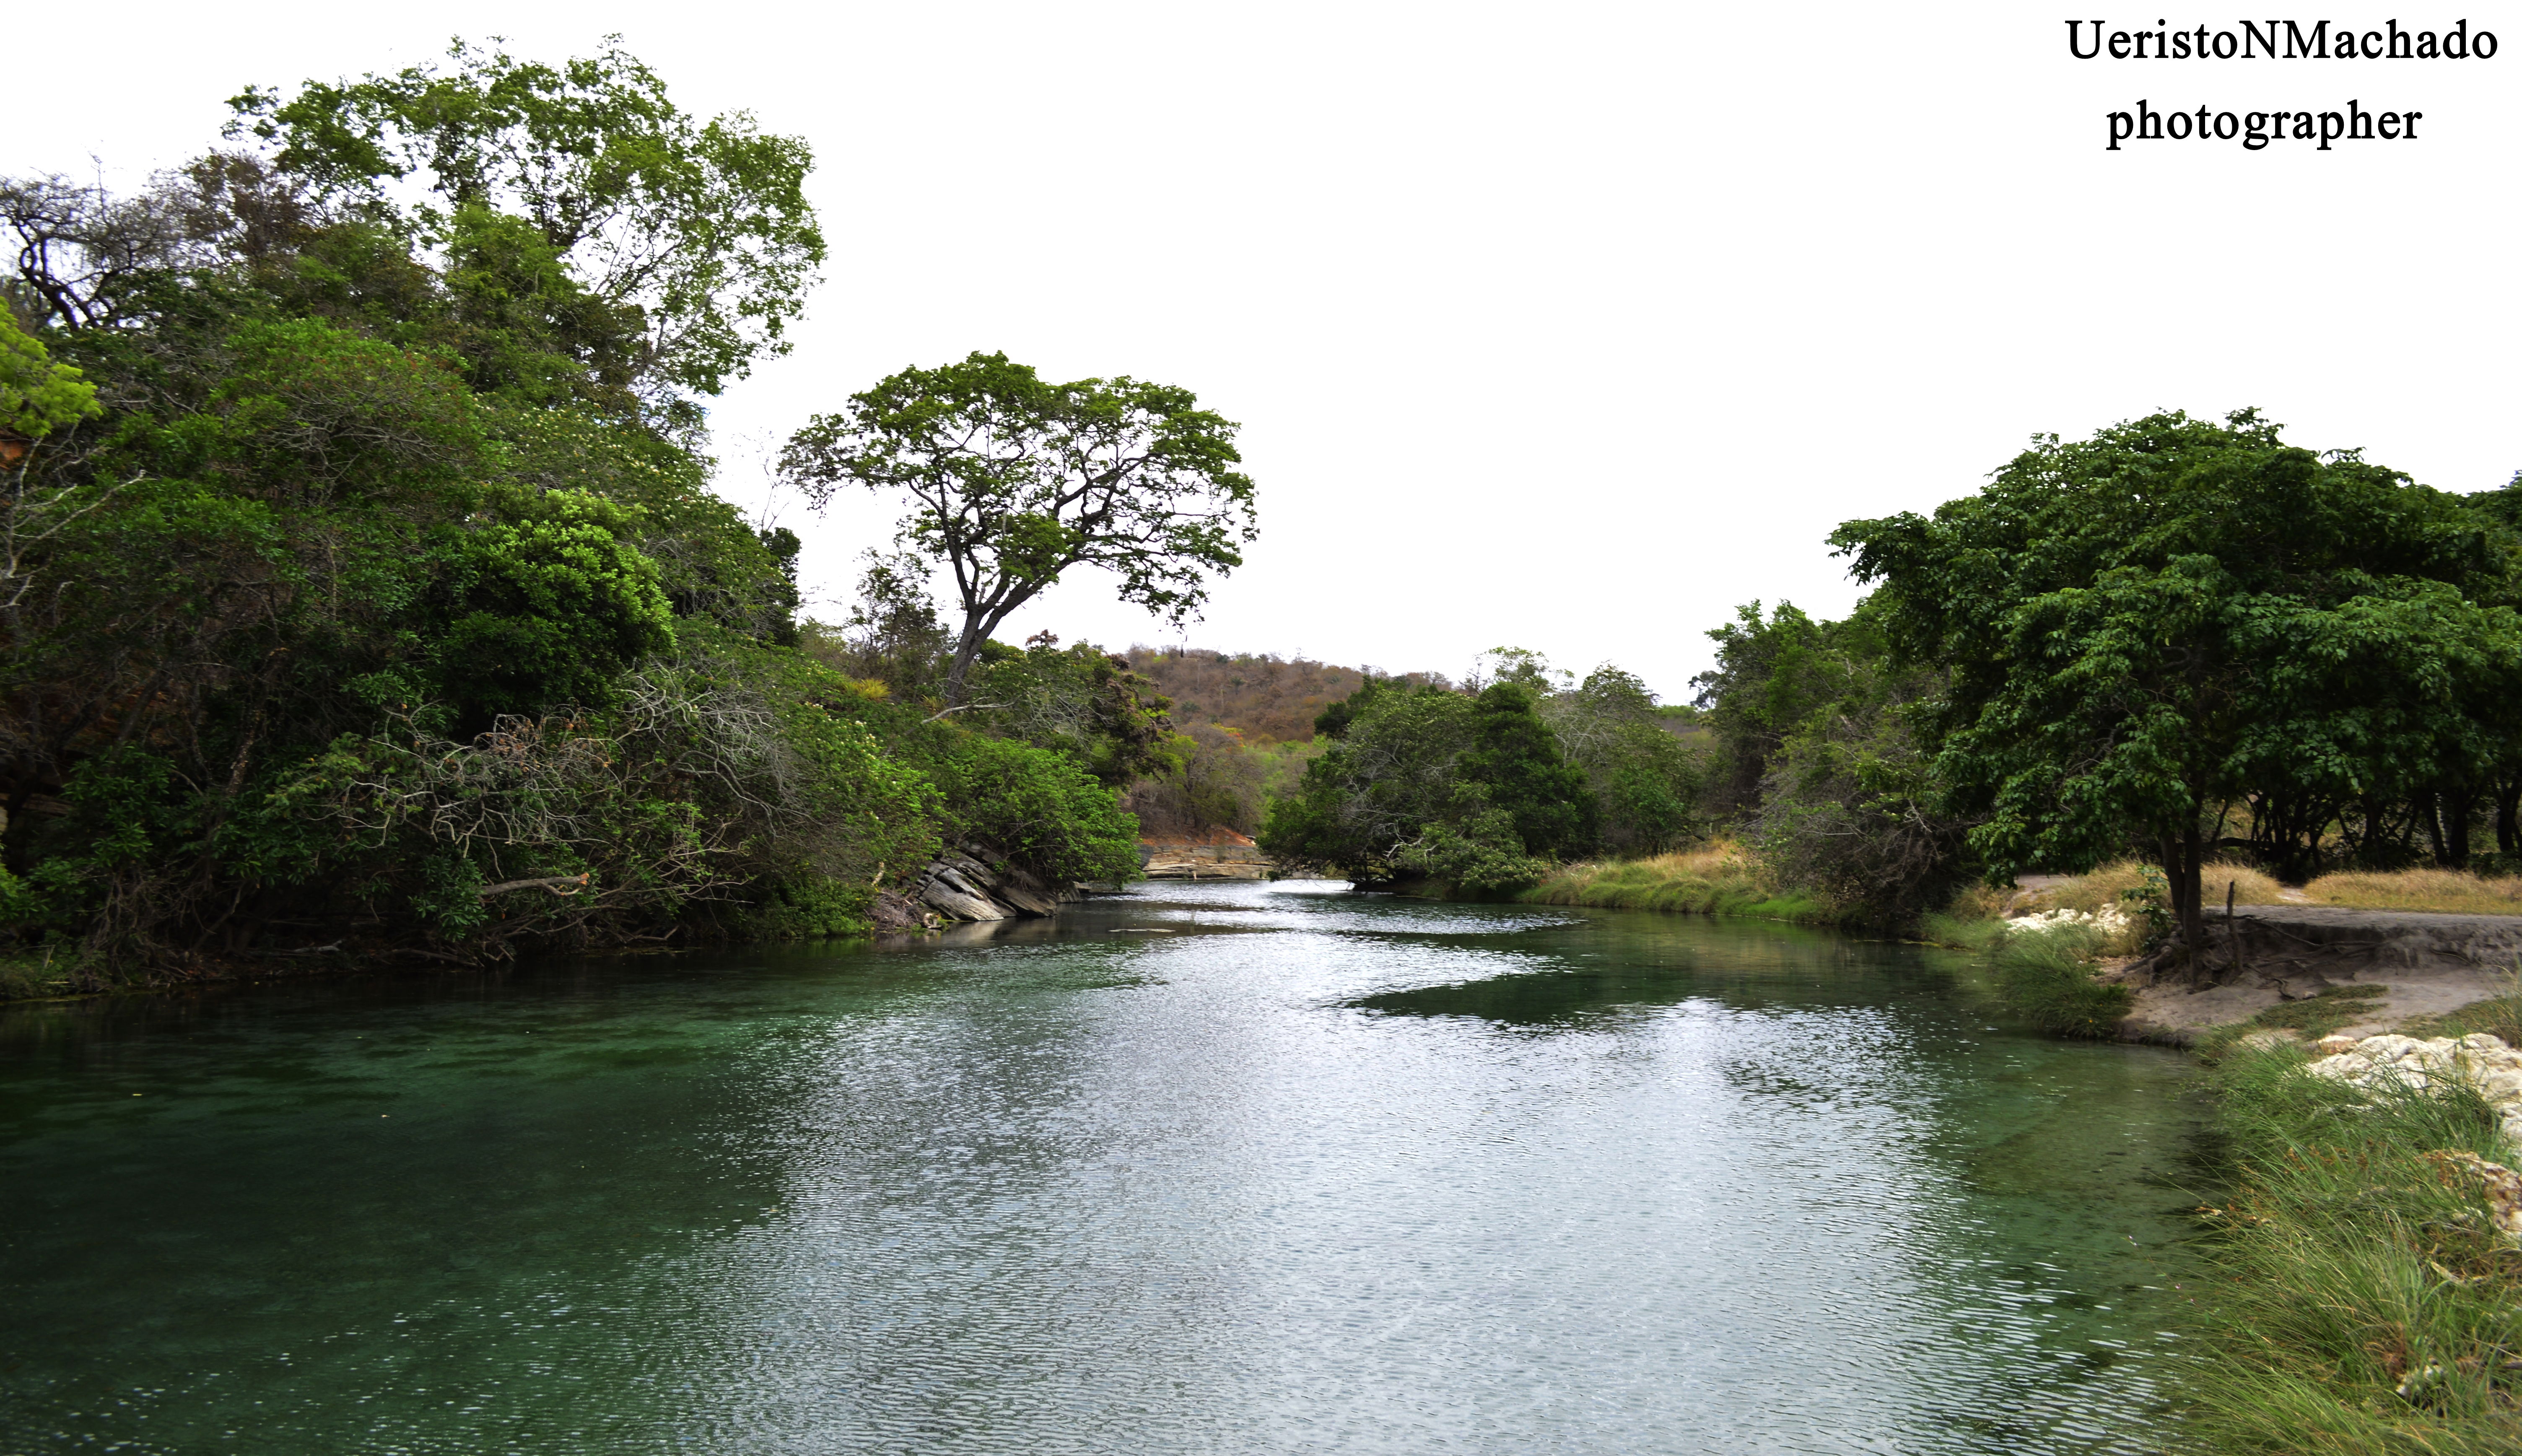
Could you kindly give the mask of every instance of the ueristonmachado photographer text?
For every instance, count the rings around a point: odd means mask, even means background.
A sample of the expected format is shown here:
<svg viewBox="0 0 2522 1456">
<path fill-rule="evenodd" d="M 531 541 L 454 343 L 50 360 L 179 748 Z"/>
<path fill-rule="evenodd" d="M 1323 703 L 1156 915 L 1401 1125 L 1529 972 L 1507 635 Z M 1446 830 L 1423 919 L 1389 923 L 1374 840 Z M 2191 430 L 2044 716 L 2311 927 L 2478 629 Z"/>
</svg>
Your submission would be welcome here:
<svg viewBox="0 0 2522 1456">
<path fill-rule="evenodd" d="M 2487 61 L 2498 55 L 2499 37 L 2460 19 L 2445 29 L 2409 29 L 2394 19 L 2368 29 L 2330 21 L 2244 21 L 2221 30 L 2205 24 L 2175 29 L 2159 20 L 2153 28 L 2113 29 L 2106 21 L 2067 20 L 2069 51 L 2076 60 L 2149 61 L 2313 61 L 2317 62 Z M 2107 150 L 2120 152 L 2126 143 L 2161 141 L 2238 141 L 2245 150 L 2261 151 L 2277 142 L 2306 142 L 2324 153 L 2345 142 L 2417 140 L 2423 111 L 2367 108 L 2360 97 L 2340 102 L 2279 96 L 2256 102 L 2259 109 L 2221 109 L 2210 104 L 2157 108 L 2150 98 L 2139 99 L 2132 109 L 2106 113 Z"/>
</svg>

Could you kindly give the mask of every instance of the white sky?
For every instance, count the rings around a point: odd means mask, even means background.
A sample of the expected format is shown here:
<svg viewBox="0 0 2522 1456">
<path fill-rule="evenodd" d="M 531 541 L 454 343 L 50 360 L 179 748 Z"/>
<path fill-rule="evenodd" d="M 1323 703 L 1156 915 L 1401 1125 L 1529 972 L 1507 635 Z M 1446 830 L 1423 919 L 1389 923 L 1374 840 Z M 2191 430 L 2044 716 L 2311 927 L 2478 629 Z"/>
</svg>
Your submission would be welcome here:
<svg viewBox="0 0 2522 1456">
<path fill-rule="evenodd" d="M 2296 18 L 2496 29 L 2507 50 L 2483 64 L 2073 62 L 2060 11 L 2018 4 L 1604 5 L 1174 4 L 453 4 L 402 8 L 296 4 L 32 8 L 13 23 L 12 55 L 107 57 L 98 66 L 14 65 L 0 170 L 89 169 L 125 184 L 210 144 L 236 89 L 397 68 L 495 32 L 518 54 L 558 61 L 615 30 L 699 114 L 742 108 L 816 147 L 815 194 L 834 254 L 794 353 L 730 391 L 715 412 L 730 497 L 758 502 L 763 476 L 746 453 L 892 370 L 999 349 L 1055 378 L 1123 373 L 1183 385 L 1239 423 L 1264 535 L 1189 637 L 1191 644 L 1461 674 L 1483 648 L 1518 643 L 1576 669 L 1615 660 L 1675 700 L 1709 657 L 1702 634 L 1751 597 L 1841 615 L 1856 594 L 1822 540 L 1840 520 L 1932 506 L 1973 489 L 2036 431 L 2076 435 L 2163 406 L 2213 414 L 2256 403 L 2312 447 L 2348 446 L 2450 491 L 2495 488 L 2516 472 L 2516 123 L 2522 121 L 2522 4 L 2297 9 Z M 2103 116 L 2143 96 L 2164 107 L 2422 110 L 2421 140 L 2333 151 L 2174 142 L 2106 154 Z M 807 585 L 834 604 L 848 596 L 857 550 L 888 537 L 892 508 L 862 496 L 817 519 L 791 502 L 779 518 L 808 536 Z M 1176 638 L 1080 574 L 1010 624 L 1112 644 Z"/>
</svg>

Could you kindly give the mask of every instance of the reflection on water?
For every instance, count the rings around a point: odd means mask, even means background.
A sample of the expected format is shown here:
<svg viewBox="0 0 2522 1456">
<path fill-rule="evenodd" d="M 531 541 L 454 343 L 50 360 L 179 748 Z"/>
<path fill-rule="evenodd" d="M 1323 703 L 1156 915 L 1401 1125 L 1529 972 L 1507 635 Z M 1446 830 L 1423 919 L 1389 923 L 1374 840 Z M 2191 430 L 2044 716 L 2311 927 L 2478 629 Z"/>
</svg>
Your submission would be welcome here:
<svg viewBox="0 0 2522 1456">
<path fill-rule="evenodd" d="M 2147 1049 L 2053 1044 L 1988 1021 L 1933 952 L 1688 916 L 1436 905 L 1251 883 L 1154 887 L 1064 916 L 903 945 L 552 965 L 493 976 L 277 987 L 0 1015 L 0 1450 L 528 1452 L 1235 1451 L 2052 1452 L 2152 1449 L 2176 1221 L 2181 1062 Z"/>
</svg>

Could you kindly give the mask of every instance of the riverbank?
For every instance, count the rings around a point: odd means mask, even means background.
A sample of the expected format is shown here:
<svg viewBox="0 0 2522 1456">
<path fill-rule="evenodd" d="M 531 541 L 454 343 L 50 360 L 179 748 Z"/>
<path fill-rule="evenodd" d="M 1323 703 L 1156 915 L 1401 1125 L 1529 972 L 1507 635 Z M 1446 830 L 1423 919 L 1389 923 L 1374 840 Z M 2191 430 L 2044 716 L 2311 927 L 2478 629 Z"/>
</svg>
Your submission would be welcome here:
<svg viewBox="0 0 2522 1456">
<path fill-rule="evenodd" d="M 1849 914 L 1815 892 L 1781 886 L 1758 859 L 1734 840 L 1719 839 L 1694 849 L 1635 860 L 1589 862 L 1563 867 L 1514 898 L 1519 903 L 1642 910 L 1740 917 L 1827 926 L 1846 924 Z"/>
<path fill-rule="evenodd" d="M 1937 938 L 1984 951 L 2008 998 L 2058 1032 L 2186 1046 L 2207 1062 L 2212 1124 L 2205 1170 L 2218 1193 L 2196 1210 L 2217 1278 L 2203 1285 L 2193 1328 L 2201 1357 L 2187 1420 L 2199 1448 L 2233 1453 L 2489 1453 L 2522 1448 L 2522 1247 L 2498 1226 L 2492 1188 L 2521 1160 L 2472 1075 L 2427 1090 L 2390 1078 L 2365 1088 L 2306 1074 L 2316 1058 L 2356 1038 L 2391 1030 L 2442 1039 L 2481 1033 L 2522 1047 L 2522 998 L 2512 969 L 2522 952 L 2522 917 L 2434 910 L 2512 904 L 2507 882 L 2441 871 L 2332 876 L 2294 891 L 2251 870 L 2219 869 L 2235 900 L 2230 914 L 2211 916 L 2203 984 L 2133 955 L 2145 934 L 2142 867 L 2121 864 L 2085 876 L 2034 880 L 1997 902 L 1995 917 L 1938 919 Z M 2393 1038 L 2364 1045 L 2385 1055 L 2405 1045 Z M 2501 1045 L 2477 1043 L 2481 1069 Z"/>
<path fill-rule="evenodd" d="M 2214 1072 L 2215 1164 L 2225 1192 L 2199 1209 L 2217 1278 L 2200 1319 L 2201 1372 L 2189 1424 L 2205 1449 L 2219 1452 L 2374 1456 L 2402 1452 L 2486 1456 L 2522 1449 L 2522 1253 L 2499 1226 L 2489 1187 L 2516 1160 L 2493 1108 L 2469 1083 L 2432 1089 L 2387 1081 L 2365 1089 L 2306 1073 L 2314 1052 L 2268 1036 L 2231 1049 Z M 2481 1021 L 2522 1038 L 2522 1003 L 2509 999 L 2438 1024 L 2444 1035 Z"/>
</svg>

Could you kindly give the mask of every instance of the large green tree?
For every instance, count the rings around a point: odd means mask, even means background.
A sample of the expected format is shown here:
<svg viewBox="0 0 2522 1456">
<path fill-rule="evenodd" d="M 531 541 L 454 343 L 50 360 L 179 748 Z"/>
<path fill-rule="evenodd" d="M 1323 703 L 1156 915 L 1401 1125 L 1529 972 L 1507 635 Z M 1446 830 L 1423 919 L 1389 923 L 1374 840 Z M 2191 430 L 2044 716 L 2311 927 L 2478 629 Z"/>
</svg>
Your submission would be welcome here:
<svg viewBox="0 0 2522 1456">
<path fill-rule="evenodd" d="M 2347 450 L 2321 454 L 2284 443 L 2276 426 L 2246 410 L 2218 424 L 2170 412 L 2111 427 L 2082 442 L 2041 438 L 1977 493 L 1936 511 L 1845 523 L 1832 537 L 1862 581 L 1880 585 L 1873 604 L 1897 654 L 1946 671 L 1944 694 L 1917 716 L 1953 811 L 1980 821 L 1969 836 L 1994 877 L 2032 867 L 2080 869 L 2139 842 L 2167 864 L 2186 946 L 2201 946 L 2201 878 L 2214 812 L 2234 797 L 2277 788 L 2344 796 L 2401 793 L 2471 772 L 2512 727 L 2522 695 L 2522 625 L 2508 605 L 2508 559 L 2485 523 L 2457 501 Z"/>
<path fill-rule="evenodd" d="M 897 373 L 795 433 L 780 455 L 780 473 L 819 506 L 847 485 L 910 497 L 898 540 L 952 570 L 961 618 L 943 686 L 950 706 L 963 706 L 982 646 L 1011 614 L 1077 566 L 1100 567 L 1117 578 L 1121 597 L 1180 623 L 1205 603 L 1208 579 L 1241 564 L 1240 546 L 1256 537 L 1253 483 L 1237 468 L 1236 424 L 1198 405 L 1190 390 L 1121 378 L 1052 383 L 1002 353 L 974 353 L 959 363 Z"/>
<path fill-rule="evenodd" d="M 798 187 L 803 148 L 677 114 L 651 73 L 619 53 L 549 69 L 459 49 L 456 67 L 244 100 L 245 125 L 272 147 L 208 155 L 129 197 L 56 177 L 0 179 L 0 235 L 15 239 L 0 305 L 0 945 L 39 943 L 86 983 L 323 953 L 472 959 L 523 944 L 860 929 L 879 887 L 932 858 L 942 832 L 996 839 L 1047 869 L 1127 873 L 1129 825 L 1106 789 L 1061 754 L 888 717 L 883 689 L 794 653 L 794 536 L 758 532 L 711 492 L 689 403 L 777 342 L 819 243 Z"/>
<path fill-rule="evenodd" d="M 656 73 L 615 45 L 554 67 L 456 42 L 445 68 L 424 65 L 351 81 L 306 81 L 293 96 L 252 87 L 234 98 L 231 135 L 254 137 L 274 149 L 273 164 L 318 207 L 354 210 L 396 233 L 441 250 L 448 283 L 473 315 L 492 325 L 528 315 L 582 355 L 617 370 L 645 399 L 686 424 L 698 422 L 686 397 L 716 394 L 763 353 L 779 354 L 826 250 L 802 185 L 813 160 L 803 139 L 765 133 L 743 112 L 701 120 L 676 107 Z"/>
</svg>

